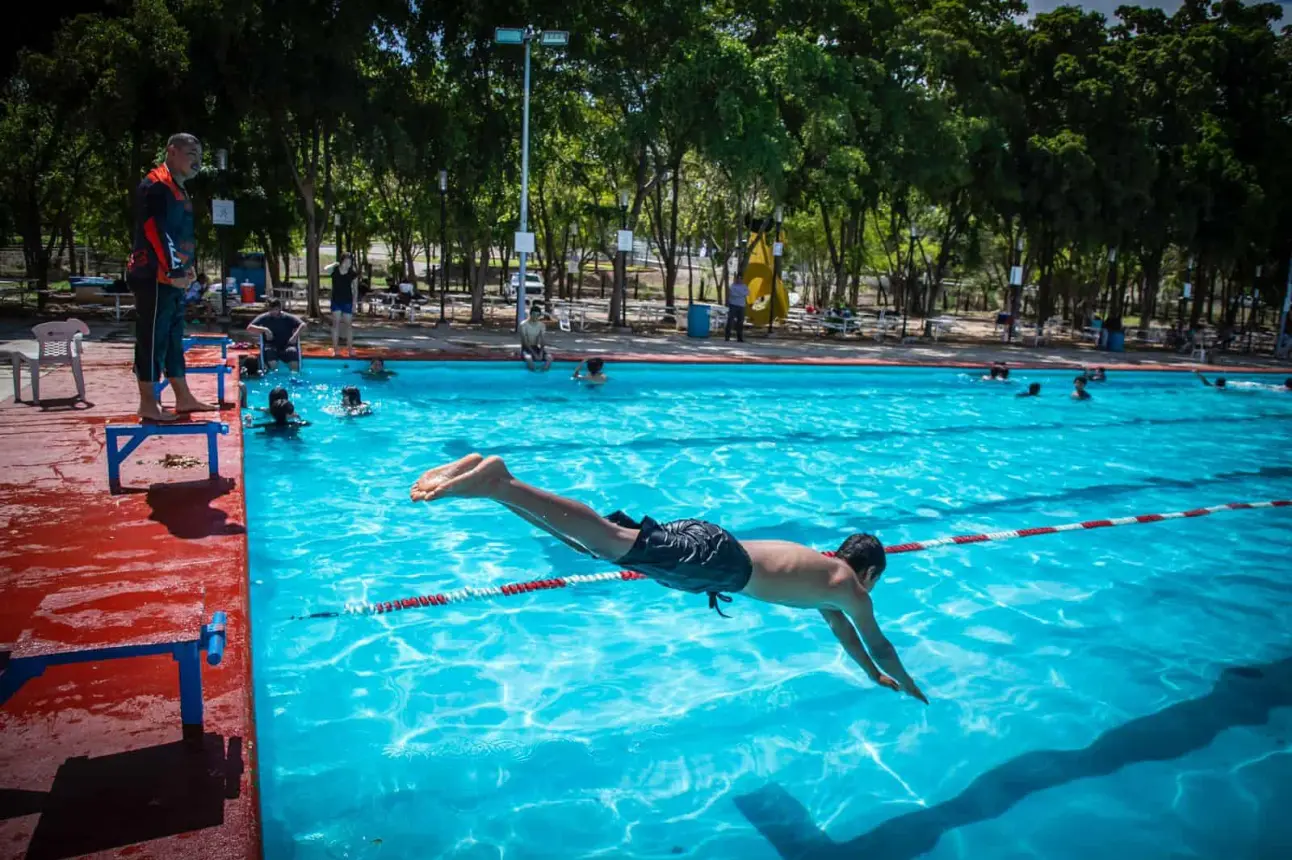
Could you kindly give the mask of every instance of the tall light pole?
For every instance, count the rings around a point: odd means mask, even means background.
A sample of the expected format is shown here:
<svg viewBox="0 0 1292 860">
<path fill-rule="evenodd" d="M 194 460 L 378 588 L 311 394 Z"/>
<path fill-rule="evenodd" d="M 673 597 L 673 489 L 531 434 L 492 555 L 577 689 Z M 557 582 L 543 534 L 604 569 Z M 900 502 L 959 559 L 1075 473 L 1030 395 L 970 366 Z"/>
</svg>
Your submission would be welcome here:
<svg viewBox="0 0 1292 860">
<path fill-rule="evenodd" d="M 220 315 L 222 320 L 228 320 L 226 281 L 228 274 L 229 253 L 227 246 L 227 229 L 222 226 L 216 226 L 220 237 L 221 258 L 220 291 Z M 221 192 L 227 193 L 227 181 L 228 153 L 226 149 L 216 149 L 215 156 L 216 167 L 219 173 Z"/>
<path fill-rule="evenodd" d="M 523 44 L 525 50 L 523 88 L 522 149 L 522 168 L 519 233 L 515 244 L 519 251 L 516 327 L 518 331 L 525 317 L 527 255 L 533 251 L 533 236 L 527 230 L 528 200 L 529 117 L 531 53 L 531 44 L 536 38 L 543 47 L 561 47 L 568 44 L 568 31 L 539 31 L 531 26 L 523 28 L 495 28 L 495 43 L 507 45 Z"/>
<path fill-rule="evenodd" d="M 1255 278 L 1252 285 L 1251 308 L 1248 316 L 1247 329 L 1247 352 L 1251 354 L 1252 350 L 1254 328 L 1256 323 L 1257 305 L 1259 294 L 1258 288 L 1263 269 L 1263 266 L 1259 265 L 1256 267 Z"/>
<path fill-rule="evenodd" d="M 622 242 L 618 245 L 619 279 L 620 312 L 621 316 L 620 326 L 626 329 L 626 278 L 627 250 L 623 247 Z M 629 200 L 630 195 L 627 190 L 620 191 L 621 225 L 620 231 L 621 235 L 629 229 L 627 223 Z"/>
<path fill-rule="evenodd" d="M 1020 226 L 1020 232 L 1014 243 L 1012 262 L 1010 269 L 1010 304 L 1009 319 L 1007 325 L 1007 341 L 1012 343 L 1020 307 L 1023 282 L 1022 257 L 1024 242 Z"/>
<path fill-rule="evenodd" d="M 448 325 L 445 314 L 446 293 L 448 282 L 448 274 L 447 263 L 448 257 L 446 237 L 446 210 L 447 170 L 441 169 L 439 173 L 439 186 L 441 201 L 440 213 L 441 217 L 440 272 L 439 284 L 440 290 L 440 316 L 439 325 Z"/>
<path fill-rule="evenodd" d="M 904 285 L 902 307 L 902 330 L 901 337 L 904 344 L 907 334 L 908 307 L 911 291 L 910 287 L 914 277 L 914 260 L 913 256 L 914 246 L 918 233 L 917 227 L 912 221 L 909 228 L 908 261 L 908 270 Z"/>
<path fill-rule="evenodd" d="M 338 262 L 343 251 L 342 228 L 343 219 L 341 214 L 338 212 L 334 214 L 334 224 L 336 236 L 336 251 L 335 256 Z"/>
<path fill-rule="evenodd" d="M 773 245 L 774 265 L 774 273 L 770 296 L 770 308 L 768 330 L 769 338 L 772 333 L 776 307 L 776 291 L 781 278 L 781 273 L 783 246 L 781 240 L 783 217 L 783 207 L 779 204 L 774 211 L 776 227 L 775 241 Z"/>
</svg>

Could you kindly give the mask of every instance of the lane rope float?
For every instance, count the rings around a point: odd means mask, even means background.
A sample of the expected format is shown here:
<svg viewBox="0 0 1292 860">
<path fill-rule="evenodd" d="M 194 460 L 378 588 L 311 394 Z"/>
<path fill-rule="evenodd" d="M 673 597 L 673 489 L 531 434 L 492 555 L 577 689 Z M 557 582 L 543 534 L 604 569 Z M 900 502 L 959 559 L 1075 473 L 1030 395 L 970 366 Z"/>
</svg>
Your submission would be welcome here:
<svg viewBox="0 0 1292 860">
<path fill-rule="evenodd" d="M 300 620 L 365 615 L 378 615 L 405 610 L 448 605 L 605 582 L 648 580 L 648 576 L 629 570 L 589 574 L 580 574 L 504 584 L 500 586 L 464 587 L 448 591 L 393 600 L 351 605 L 340 611 L 323 611 L 300 616 L 293 616 L 291 620 Z M 887 555 L 924 551 L 943 546 L 968 545 L 1069 532 L 1201 517 L 1218 512 L 1292 507 L 1292 500 L 1273 500 L 1257 502 L 1236 502 L 1175 512 L 1090 520 L 1053 526 L 1045 526 L 985 533 L 967 534 L 892 545 L 884 548 Z"/>
</svg>

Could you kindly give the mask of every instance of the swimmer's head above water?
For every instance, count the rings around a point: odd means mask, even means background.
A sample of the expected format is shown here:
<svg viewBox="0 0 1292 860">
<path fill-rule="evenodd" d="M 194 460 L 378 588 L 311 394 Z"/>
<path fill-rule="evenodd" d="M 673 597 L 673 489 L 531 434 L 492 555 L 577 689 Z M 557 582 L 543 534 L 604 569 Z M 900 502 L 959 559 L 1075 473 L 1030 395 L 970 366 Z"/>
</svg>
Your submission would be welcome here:
<svg viewBox="0 0 1292 860">
<path fill-rule="evenodd" d="M 600 358 L 592 358 L 587 361 L 587 368 L 590 373 L 595 374 L 601 373 L 604 367 L 604 360 Z"/>
<path fill-rule="evenodd" d="M 368 369 L 368 373 L 382 373 L 385 371 L 384 360 L 380 358 L 373 358 L 370 362 Z"/>
<path fill-rule="evenodd" d="M 872 534 L 856 533 L 846 539 L 835 553 L 835 557 L 847 563 L 852 569 L 865 590 L 870 592 L 886 568 L 886 556 L 882 543 Z"/>
<path fill-rule="evenodd" d="M 276 425 L 285 426 L 289 423 L 289 419 L 295 414 L 294 404 L 288 398 L 284 398 L 272 402 L 270 408 L 270 413 Z"/>
<path fill-rule="evenodd" d="M 343 405 L 348 408 L 354 408 L 359 407 L 362 403 L 362 399 L 360 391 L 357 386 L 348 386 L 344 388 L 342 393 Z"/>
</svg>

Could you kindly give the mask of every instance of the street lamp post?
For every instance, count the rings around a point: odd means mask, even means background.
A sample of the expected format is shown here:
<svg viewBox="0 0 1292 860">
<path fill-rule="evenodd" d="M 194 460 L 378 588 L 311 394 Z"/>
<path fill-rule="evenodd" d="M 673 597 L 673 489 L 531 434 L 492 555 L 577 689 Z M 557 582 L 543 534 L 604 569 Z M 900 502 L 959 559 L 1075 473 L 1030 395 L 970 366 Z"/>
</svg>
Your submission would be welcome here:
<svg viewBox="0 0 1292 860">
<path fill-rule="evenodd" d="M 908 308 L 911 291 L 910 287 L 914 277 L 914 245 L 918 233 L 917 228 L 912 221 L 909 228 L 908 261 L 908 270 L 904 285 L 902 307 L 902 341 L 905 342 L 907 335 Z"/>
<path fill-rule="evenodd" d="M 339 212 L 334 215 L 334 223 L 336 235 L 336 258 L 339 262 L 343 249 L 342 226 L 343 220 L 342 216 Z"/>
<path fill-rule="evenodd" d="M 228 320 L 226 282 L 228 270 L 227 228 L 218 225 L 217 229 L 220 236 L 221 260 L 220 291 L 220 315 L 222 320 Z M 215 155 L 216 167 L 219 172 L 221 192 L 227 193 L 227 178 L 228 156 L 227 150 L 221 148 L 216 150 Z"/>
<path fill-rule="evenodd" d="M 531 52 L 531 43 L 537 38 L 543 47 L 560 47 L 568 44 L 568 33 L 564 31 L 537 31 L 531 25 L 524 28 L 496 28 L 494 41 L 498 44 L 523 44 L 525 50 L 523 88 L 522 147 L 522 167 L 519 232 L 517 245 L 520 249 L 518 274 L 516 330 L 518 330 L 525 317 L 527 256 L 534 242 L 527 229 L 528 201 L 529 119 Z"/>
<path fill-rule="evenodd" d="M 1022 290 L 1022 255 L 1024 244 L 1021 230 L 1015 242 L 1010 270 L 1010 296 L 1009 319 L 1007 325 L 1007 341 L 1012 343 L 1020 307 Z"/>
<path fill-rule="evenodd" d="M 776 308 L 776 297 L 777 287 L 781 279 L 783 246 L 781 240 L 783 217 L 783 207 L 779 204 L 774 211 L 776 227 L 775 241 L 773 246 L 774 264 L 774 272 L 770 296 L 770 308 L 768 330 L 768 336 L 772 335 Z"/>
<path fill-rule="evenodd" d="M 1257 307 L 1259 292 L 1258 288 L 1263 269 L 1263 266 L 1259 265 L 1256 267 L 1255 278 L 1252 285 L 1251 308 L 1248 316 L 1247 331 L 1247 352 L 1251 354 L 1252 350 L 1254 328 L 1256 323 Z"/>
<path fill-rule="evenodd" d="M 447 266 L 448 256 L 446 236 L 446 204 L 447 182 L 447 170 L 441 169 L 439 173 L 439 186 L 441 201 L 440 213 L 441 217 L 441 233 L 439 273 L 440 303 L 440 316 L 439 325 L 448 325 L 445 314 L 446 292 L 448 284 L 448 270 Z"/>
<path fill-rule="evenodd" d="M 627 252 L 620 246 L 618 253 L 618 257 L 620 309 L 620 326 L 626 329 L 626 276 Z M 628 231 L 628 218 L 629 192 L 623 189 L 620 193 L 621 222 L 620 233 Z"/>
</svg>

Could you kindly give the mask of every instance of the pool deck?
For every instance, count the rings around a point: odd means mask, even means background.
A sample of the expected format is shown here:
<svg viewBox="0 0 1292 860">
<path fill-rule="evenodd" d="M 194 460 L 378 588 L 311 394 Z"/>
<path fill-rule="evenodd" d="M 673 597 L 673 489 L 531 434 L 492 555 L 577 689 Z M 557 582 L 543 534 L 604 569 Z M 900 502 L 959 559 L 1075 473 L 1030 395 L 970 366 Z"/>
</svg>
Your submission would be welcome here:
<svg viewBox="0 0 1292 860">
<path fill-rule="evenodd" d="M 260 844 L 248 618 L 247 557 L 240 431 L 235 411 L 223 412 L 231 433 L 220 438 L 221 481 L 206 476 L 204 439 L 184 436 L 146 442 L 124 466 L 125 493 L 109 495 L 103 425 L 132 422 L 136 394 L 125 327 L 95 326 L 84 365 L 90 404 L 48 400 L 43 407 L 13 403 L 9 373 L 0 374 L 0 526 L 5 534 L 0 546 L 0 654 L 32 638 L 63 648 L 96 647 L 145 638 L 186 638 L 197 612 L 228 611 L 228 647 L 222 665 L 203 668 L 207 736 L 200 751 L 181 744 L 177 667 L 168 655 L 51 668 L 21 689 L 0 711 L 0 858 L 80 856 L 218 859 L 258 857 Z M 996 359 L 1021 367 L 1068 370 L 1096 363 L 1113 370 L 1213 370 L 1287 373 L 1287 365 L 1264 360 L 1204 367 L 1163 352 L 1111 355 L 1073 347 L 1035 348 L 977 344 L 824 343 L 752 338 L 744 345 L 671 336 L 552 333 L 550 342 L 559 359 L 604 355 L 609 360 L 677 363 L 980 367 Z M 513 334 L 458 326 L 447 330 L 393 327 L 359 330 L 361 356 L 461 360 L 496 360 L 515 356 Z M 43 381 L 46 397 L 73 393 L 70 372 L 57 368 Z M 0 349 L 34 348 L 17 325 L 0 327 Z M 201 465 L 171 469 L 158 462 L 165 453 L 195 456 Z M 198 395 L 214 398 L 214 381 L 195 376 Z M 307 342 L 306 355 L 329 355 L 330 343 Z M 190 363 L 208 364 L 218 353 L 193 350 Z"/>
<path fill-rule="evenodd" d="M 169 641 L 195 637 L 197 619 L 219 609 L 228 612 L 228 640 L 223 662 L 202 668 L 205 706 L 204 735 L 196 746 L 182 742 L 177 664 L 169 654 L 49 668 L 20 689 L 0 710 L 0 858 L 93 856 L 148 858 L 248 858 L 260 856 L 251 690 L 241 441 L 235 409 L 224 412 L 231 431 L 219 441 L 221 482 L 208 479 L 204 437 L 149 438 L 123 465 L 123 494 L 109 495 L 103 425 L 130 422 L 138 399 L 127 346 L 92 345 L 84 365 L 89 405 L 47 400 L 43 407 L 6 401 L 0 407 L 0 529 L 0 651 L 19 656 L 33 640 L 58 649 L 84 649 L 146 640 Z M 70 372 L 63 367 L 42 378 L 45 397 L 75 394 Z M 166 453 L 193 455 L 201 466 L 163 469 L 157 462 Z M 195 376 L 195 391 L 214 397 L 214 379 Z M 210 364 L 195 351 L 189 354 L 193 364 Z"/>
</svg>

